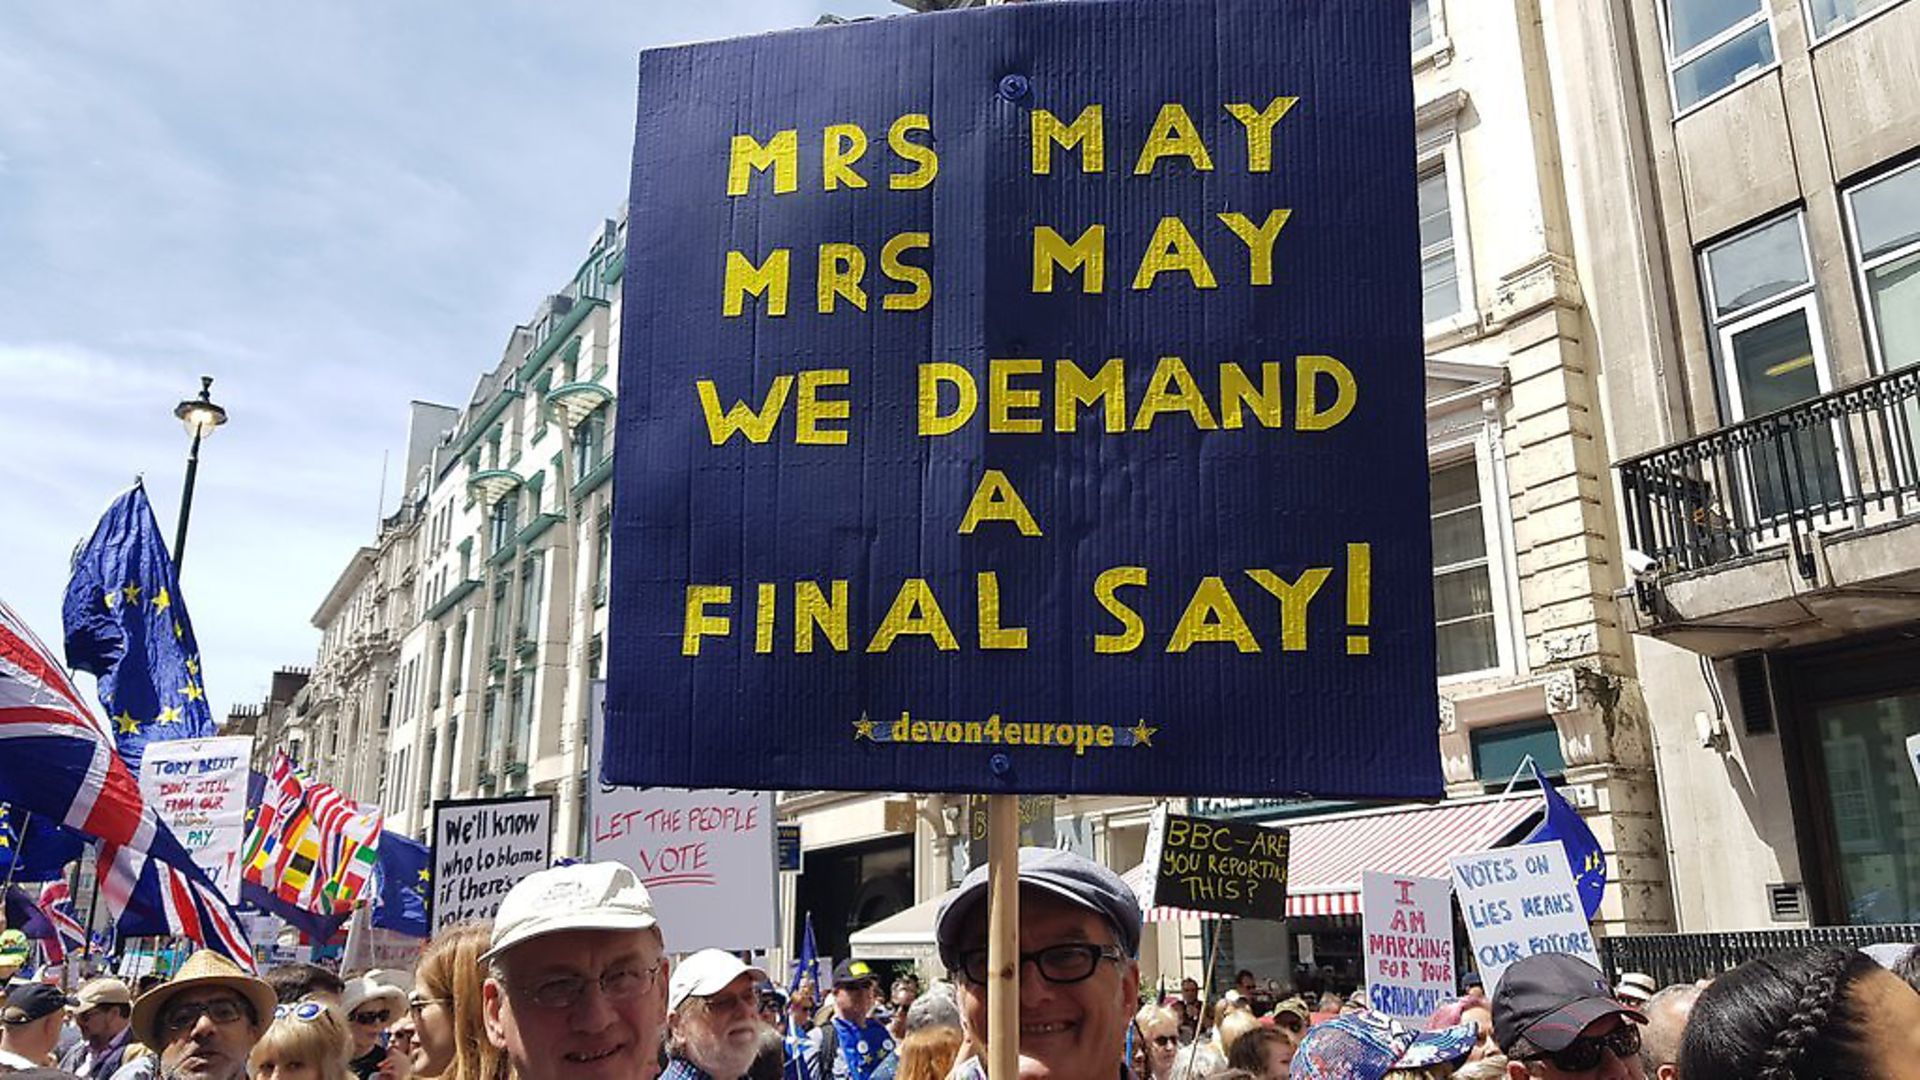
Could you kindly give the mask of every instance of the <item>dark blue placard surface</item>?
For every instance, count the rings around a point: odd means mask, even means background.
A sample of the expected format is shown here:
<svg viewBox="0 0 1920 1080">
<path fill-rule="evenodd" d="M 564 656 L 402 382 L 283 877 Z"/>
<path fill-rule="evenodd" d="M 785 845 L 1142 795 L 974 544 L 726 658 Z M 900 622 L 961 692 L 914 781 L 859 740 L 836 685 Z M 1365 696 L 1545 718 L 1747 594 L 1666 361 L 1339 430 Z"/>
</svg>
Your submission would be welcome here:
<svg viewBox="0 0 1920 1080">
<path fill-rule="evenodd" d="M 646 52 L 642 60 L 621 341 L 606 776 L 613 783 L 748 788 L 1402 797 L 1440 794 L 1411 99 L 1404 10 L 1370 0 L 1093 0 L 925 15 Z M 1108 432 L 1106 402 L 1078 406 L 1070 434 L 1055 413 L 1061 359 L 1091 376 L 1116 357 L 1124 367 L 1123 431 Z M 1051 292 L 1036 291 L 1036 227 L 1073 241 L 1104 225 L 1104 289 L 1090 293 L 1087 271 L 1054 270 Z M 918 400 L 929 364 L 957 365 L 978 390 L 970 423 L 932 435 Z M 1050 146 L 1049 172 L 1034 173 L 1036 112 L 1070 123 L 1099 104 L 1105 169 L 1083 172 L 1089 146 Z M 865 258 L 864 311 L 842 295 L 822 314 L 818 283 L 822 244 L 854 244 Z M 788 251 L 786 311 L 772 314 L 772 289 L 726 305 L 728 264 L 764 266 Z M 701 384 L 714 407 L 766 409 L 776 382 L 786 397 L 764 441 L 716 436 Z M 1336 423 L 1300 424 L 1302 355 L 1333 357 L 1352 382 L 1314 375 L 1316 410 L 1352 406 Z M 1279 413 L 1227 405 L 1223 365 L 1237 364 L 1256 392 L 1277 364 Z M 812 651 L 798 652 L 797 604 L 832 607 L 843 583 L 845 649 L 813 621 Z M 777 164 L 731 166 L 739 135 L 778 150 L 780 131 L 794 132 L 790 192 Z M 858 145 L 831 125 L 858 125 L 868 146 L 852 168 L 866 184 L 827 189 L 827 151 Z M 1157 233 L 1178 252 L 1177 217 L 1214 279 L 1205 289 L 1193 260 L 1160 260 L 1150 283 L 1140 269 Z M 1271 282 L 1256 283 L 1254 249 L 1221 216 L 1261 226 L 1289 211 L 1271 246 Z M 1271 129 L 1271 162 L 1259 171 L 1250 127 L 1281 98 L 1296 98 Z M 1011 398 L 992 394 L 990 360 L 1037 359 L 1040 372 L 1005 366 Z M 1006 492 L 979 493 L 997 475 L 1017 496 L 1040 535 L 1024 535 Z M 930 276 L 925 305 L 882 298 L 911 292 L 909 266 Z M 989 430 L 993 401 L 1006 400 L 1007 429 L 1037 420 L 1041 431 Z M 984 500 L 1002 509 L 963 534 L 969 506 Z M 1182 108 L 1211 168 L 1200 163 L 1169 103 Z M 962 394 L 944 385 L 933 419 L 954 413 Z M 996 575 L 999 615 L 982 614 L 987 573 Z M 1161 357 L 1181 357 L 1201 408 Z M 915 145 L 935 150 L 938 174 L 925 178 Z M 1164 153 L 1136 172 L 1156 127 Z M 1137 645 L 1125 633 L 1121 608 L 1138 615 Z M 824 404 L 800 424 L 803 393 Z M 888 240 L 925 232 L 927 248 Z M 913 605 L 912 578 L 934 599 Z"/>
</svg>

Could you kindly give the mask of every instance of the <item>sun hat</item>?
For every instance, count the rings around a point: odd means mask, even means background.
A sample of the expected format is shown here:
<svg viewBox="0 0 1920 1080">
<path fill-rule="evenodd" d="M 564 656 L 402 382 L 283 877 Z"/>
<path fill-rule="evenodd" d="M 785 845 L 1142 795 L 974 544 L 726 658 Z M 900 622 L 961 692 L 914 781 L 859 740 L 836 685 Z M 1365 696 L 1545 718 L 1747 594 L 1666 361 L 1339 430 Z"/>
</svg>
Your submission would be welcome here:
<svg viewBox="0 0 1920 1080">
<path fill-rule="evenodd" d="M 1472 1051 L 1478 1041 L 1478 1025 L 1469 1023 L 1434 1031 L 1415 1032 L 1377 1011 L 1341 1015 L 1312 1026 L 1305 1034 L 1293 1059 L 1290 1075 L 1296 1080 L 1379 1080 L 1393 1069 L 1420 1069 L 1462 1059 Z"/>
<path fill-rule="evenodd" d="M 1560 953 L 1542 953 L 1524 958 L 1507 967 L 1498 980 L 1492 1003 L 1496 1043 L 1508 1053 L 1521 1037 L 1542 1051 L 1555 1052 L 1568 1047 L 1590 1024 L 1609 1015 L 1622 1014 L 1643 1025 L 1648 1019 L 1639 1009 L 1616 998 L 1600 970 L 1578 957 Z"/>
<path fill-rule="evenodd" d="M 143 994 L 134 1003 L 131 1020 L 132 1029 L 139 1040 L 157 1053 L 165 1050 L 166 1042 L 158 1024 L 169 1002 L 185 991 L 213 987 L 229 989 L 252 1005 L 255 1020 L 262 1029 L 271 1021 L 277 1000 L 275 993 L 269 984 L 248 974 L 226 956 L 209 949 L 202 949 L 189 956 L 174 977 Z"/>
<path fill-rule="evenodd" d="M 20 966 L 24 964 L 30 955 L 30 944 L 24 932 L 18 929 L 7 929 L 0 932 L 0 965 Z"/>
<path fill-rule="evenodd" d="M 1114 871 L 1070 851 L 1025 846 L 1018 850 L 1018 880 L 1021 885 L 1038 888 L 1100 915 L 1112 925 L 1121 947 L 1130 958 L 1138 953 L 1143 915 L 1136 895 Z M 942 962 L 950 969 L 957 969 L 961 933 L 974 911 L 985 901 L 988 888 L 988 865 L 975 867 L 941 905 L 936 920 L 936 937 Z"/>
<path fill-rule="evenodd" d="M 408 1007 L 406 992 L 403 988 L 384 977 L 387 973 L 375 970 L 345 980 L 346 984 L 341 996 L 341 1012 L 349 1017 L 367 1004 L 385 1000 L 397 1011 L 405 1011 Z"/>
<path fill-rule="evenodd" d="M 479 959 L 485 962 L 524 942 L 548 934 L 576 930 L 643 930 L 658 926 L 650 895 L 629 867 L 612 861 L 559 866 L 535 872 L 515 884 L 503 899 L 493 920 L 490 947 Z"/>
<path fill-rule="evenodd" d="M 710 947 L 690 955 L 673 968 L 669 984 L 668 1009 L 676 1009 L 690 996 L 707 997 L 722 990 L 743 975 L 753 975 L 757 984 L 768 979 L 766 972 L 759 968 L 747 965 L 732 953 Z"/>
</svg>

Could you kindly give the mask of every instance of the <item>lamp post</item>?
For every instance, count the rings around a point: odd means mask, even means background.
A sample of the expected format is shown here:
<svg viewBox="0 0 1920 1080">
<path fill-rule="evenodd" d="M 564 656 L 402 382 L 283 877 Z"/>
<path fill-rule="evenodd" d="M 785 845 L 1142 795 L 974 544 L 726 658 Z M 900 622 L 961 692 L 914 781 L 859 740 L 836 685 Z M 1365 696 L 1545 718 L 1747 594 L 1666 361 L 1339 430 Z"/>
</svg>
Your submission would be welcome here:
<svg viewBox="0 0 1920 1080">
<path fill-rule="evenodd" d="M 211 376 L 201 376 L 202 385 L 198 397 L 180 402 L 173 413 L 181 420 L 191 438 L 182 501 L 179 510 L 173 556 L 176 581 L 181 574 L 200 449 L 201 440 L 227 421 L 227 411 L 210 400 Z"/>
</svg>

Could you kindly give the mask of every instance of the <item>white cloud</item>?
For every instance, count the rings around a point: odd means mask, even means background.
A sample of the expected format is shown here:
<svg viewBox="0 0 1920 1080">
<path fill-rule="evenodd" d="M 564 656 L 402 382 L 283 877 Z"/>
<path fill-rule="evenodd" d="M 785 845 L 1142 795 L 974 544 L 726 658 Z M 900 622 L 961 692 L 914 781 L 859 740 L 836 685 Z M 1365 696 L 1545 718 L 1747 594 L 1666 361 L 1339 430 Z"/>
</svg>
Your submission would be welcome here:
<svg viewBox="0 0 1920 1080">
<path fill-rule="evenodd" d="M 509 331 L 572 272 L 590 230 L 624 198 L 632 127 L 634 57 L 645 46 L 810 24 L 823 9 L 852 15 L 899 12 L 885 0 L 718 0 L 692 5 L 624 1 L 383 4 L 368 0 L 290 7 L 228 2 L 164 6 L 129 1 L 10 9 L 0 60 L 0 312 L 0 473 L 11 503 L 0 545 L 0 593 L 49 641 L 57 640 L 67 555 L 115 494 L 143 473 L 163 529 L 171 536 L 187 442 L 169 412 L 208 373 L 233 420 L 205 445 L 184 576 L 216 711 L 260 697 L 275 666 L 312 663 L 316 635 L 307 621 L 354 549 L 373 535 L 382 449 L 400 450 L 409 399 L 464 403 L 478 374 L 493 364 Z"/>
</svg>

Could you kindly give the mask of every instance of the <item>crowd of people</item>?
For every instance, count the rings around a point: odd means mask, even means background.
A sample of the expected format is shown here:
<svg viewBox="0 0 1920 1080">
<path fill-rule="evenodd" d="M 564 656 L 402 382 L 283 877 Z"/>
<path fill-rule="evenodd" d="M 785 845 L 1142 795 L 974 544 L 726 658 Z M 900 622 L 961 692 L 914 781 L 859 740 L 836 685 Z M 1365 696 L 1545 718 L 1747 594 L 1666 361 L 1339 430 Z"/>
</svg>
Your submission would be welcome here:
<svg viewBox="0 0 1920 1080">
<path fill-rule="evenodd" d="M 312 964 L 285 965 L 255 977 L 214 951 L 195 952 L 170 979 L 136 987 L 112 976 L 92 979 L 71 996 L 47 982 L 13 981 L 0 1008 L 0 1070 L 28 1080 L 739 1080 L 986 1080 L 988 964 L 985 867 L 969 875 L 941 907 L 934 932 L 950 981 L 923 988 L 912 975 L 895 978 L 882 999 L 881 973 L 860 960 L 841 960 L 825 987 L 804 979 L 790 996 L 761 969 L 719 949 L 673 958 L 647 890 L 624 865 L 597 862 L 539 870 L 512 888 L 491 923 L 457 927 L 431 940 L 413 972 L 366 971 L 344 977 Z M 1615 986 L 1582 958 L 1544 952 L 1508 966 L 1490 997 L 1475 985 L 1417 1030 L 1368 1009 L 1364 994 L 1276 997 L 1260 993 L 1249 971 L 1215 1003 L 1190 979 L 1162 999 L 1143 1002 L 1137 960 L 1142 916 L 1133 892 L 1113 872 L 1071 853 L 1033 848 L 1019 852 L 1019 1070 L 1021 1078 L 1152 1080 L 1891 1080 L 1920 1076 L 1920 956 L 1913 947 L 1797 949 L 1751 961 L 1711 979 L 1658 988 L 1645 976 L 1627 975 Z"/>
</svg>

